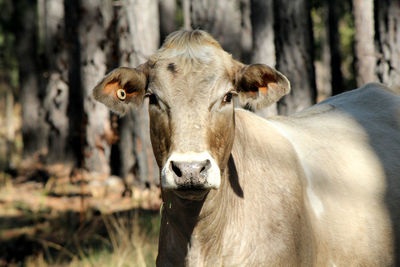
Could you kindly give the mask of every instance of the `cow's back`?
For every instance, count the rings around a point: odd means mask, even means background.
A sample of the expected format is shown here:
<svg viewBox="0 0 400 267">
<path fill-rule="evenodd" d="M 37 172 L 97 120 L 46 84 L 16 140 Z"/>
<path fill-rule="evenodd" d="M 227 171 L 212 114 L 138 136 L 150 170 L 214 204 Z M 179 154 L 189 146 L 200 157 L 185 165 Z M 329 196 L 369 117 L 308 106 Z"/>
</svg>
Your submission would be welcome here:
<svg viewBox="0 0 400 267">
<path fill-rule="evenodd" d="M 400 219 L 400 97 L 393 95 L 377 84 L 369 84 L 364 87 L 329 99 L 311 108 L 287 118 L 268 118 L 268 123 L 280 131 L 293 145 L 303 167 L 306 177 L 304 183 L 306 194 L 304 201 L 308 209 L 314 233 L 314 239 L 317 250 L 316 265 L 323 265 L 328 263 L 339 266 L 360 265 L 368 265 L 385 266 L 393 263 L 390 255 L 394 252 L 394 242 L 399 246 L 400 242 L 399 224 Z"/>
</svg>

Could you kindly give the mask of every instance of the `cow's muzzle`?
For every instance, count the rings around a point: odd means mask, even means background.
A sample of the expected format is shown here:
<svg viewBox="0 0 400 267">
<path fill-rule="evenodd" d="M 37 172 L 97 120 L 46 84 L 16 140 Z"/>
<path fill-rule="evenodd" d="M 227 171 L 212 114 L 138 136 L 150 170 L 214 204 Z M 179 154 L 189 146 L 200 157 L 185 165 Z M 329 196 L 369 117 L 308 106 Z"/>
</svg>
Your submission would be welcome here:
<svg viewBox="0 0 400 267">
<path fill-rule="evenodd" d="M 208 170 L 211 166 L 210 160 L 207 159 L 202 161 L 170 161 L 170 166 L 167 167 L 171 169 L 173 174 L 176 185 L 180 188 L 192 188 L 197 189 L 197 188 L 201 189 L 207 183 Z"/>
<path fill-rule="evenodd" d="M 219 188 L 221 178 L 220 175 L 220 171 L 215 161 L 208 152 L 203 153 L 196 153 L 172 154 L 163 168 L 161 174 L 161 185 L 164 190 L 175 190 L 180 192 L 187 191 L 185 194 L 189 194 L 189 191 L 194 193 L 206 190 Z"/>
</svg>

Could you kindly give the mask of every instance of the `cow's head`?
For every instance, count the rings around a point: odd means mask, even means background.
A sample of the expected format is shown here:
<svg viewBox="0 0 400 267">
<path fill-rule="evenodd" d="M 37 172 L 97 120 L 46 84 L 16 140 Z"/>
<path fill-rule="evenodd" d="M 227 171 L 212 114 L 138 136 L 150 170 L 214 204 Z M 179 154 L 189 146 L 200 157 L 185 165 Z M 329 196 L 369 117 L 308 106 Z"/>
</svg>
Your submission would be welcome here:
<svg viewBox="0 0 400 267">
<path fill-rule="evenodd" d="M 94 89 L 94 97 L 114 111 L 122 115 L 130 108 L 140 105 L 147 96 L 149 100 L 150 132 L 154 154 L 161 171 L 161 190 L 171 190 L 182 198 L 201 199 L 211 189 L 218 189 L 221 182 L 221 175 L 226 169 L 234 139 L 235 126 L 233 101 L 237 96 L 240 102 L 256 108 L 264 107 L 277 101 L 290 90 L 289 82 L 281 73 L 265 65 L 259 64 L 245 65 L 232 59 L 209 34 L 199 30 L 193 31 L 178 31 L 169 36 L 162 47 L 144 64 L 134 69 L 128 68 L 118 68 L 107 75 Z"/>
</svg>

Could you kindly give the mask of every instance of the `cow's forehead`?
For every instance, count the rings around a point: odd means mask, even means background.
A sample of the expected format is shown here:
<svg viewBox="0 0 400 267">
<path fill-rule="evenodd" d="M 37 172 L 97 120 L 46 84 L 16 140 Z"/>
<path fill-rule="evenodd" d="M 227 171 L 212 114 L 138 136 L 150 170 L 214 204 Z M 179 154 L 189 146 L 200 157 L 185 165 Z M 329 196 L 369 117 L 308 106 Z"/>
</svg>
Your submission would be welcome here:
<svg viewBox="0 0 400 267">
<path fill-rule="evenodd" d="M 196 102 L 205 101 L 211 101 L 228 90 L 231 85 L 232 76 L 230 71 L 232 64 L 232 56 L 223 50 L 216 40 L 206 33 L 201 31 L 197 31 L 189 32 L 181 31 L 169 36 L 162 47 L 149 59 L 150 73 L 150 82 L 149 87 L 154 93 L 168 101 L 172 101 L 175 105 L 177 101 L 187 100 L 192 101 L 197 98 Z"/>
<path fill-rule="evenodd" d="M 178 96 L 184 99 L 190 99 L 194 97 L 200 97 L 205 101 L 216 97 L 224 91 L 229 89 L 229 77 L 226 64 L 223 59 L 214 53 L 208 52 L 207 58 L 200 51 L 202 58 L 197 58 L 189 57 L 185 54 L 161 58 L 153 62 L 150 75 L 150 89 L 165 97 L 174 97 Z"/>
</svg>

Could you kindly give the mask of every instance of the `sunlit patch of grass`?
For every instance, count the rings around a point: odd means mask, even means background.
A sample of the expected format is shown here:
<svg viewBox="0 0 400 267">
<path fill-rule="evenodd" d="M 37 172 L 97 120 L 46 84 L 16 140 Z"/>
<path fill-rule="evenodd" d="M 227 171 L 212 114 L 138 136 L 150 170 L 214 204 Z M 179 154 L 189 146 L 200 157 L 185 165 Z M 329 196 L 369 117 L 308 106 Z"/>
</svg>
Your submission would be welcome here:
<svg viewBox="0 0 400 267">
<path fill-rule="evenodd" d="M 157 253 L 158 231 L 160 223 L 160 219 L 158 214 L 152 212 L 134 211 L 130 211 L 122 214 L 102 215 L 100 220 L 94 220 L 93 225 L 89 224 L 85 225 L 83 229 L 70 233 L 70 239 L 63 245 L 47 240 L 38 240 L 41 244 L 43 248 L 42 252 L 34 256 L 27 257 L 24 262 L 24 266 L 84 266 L 94 266 L 98 267 L 107 266 L 131 266 L 135 267 L 148 266 L 155 266 L 155 261 Z M 99 223 L 105 232 L 97 231 L 91 232 L 90 228 L 99 228 Z"/>
</svg>

